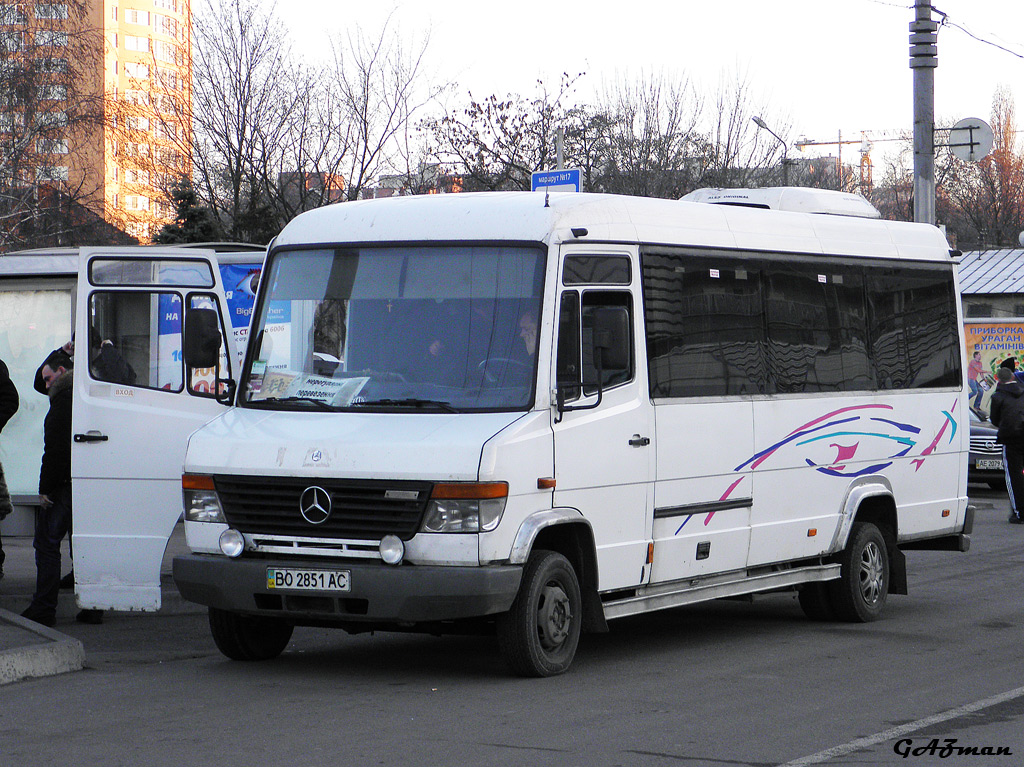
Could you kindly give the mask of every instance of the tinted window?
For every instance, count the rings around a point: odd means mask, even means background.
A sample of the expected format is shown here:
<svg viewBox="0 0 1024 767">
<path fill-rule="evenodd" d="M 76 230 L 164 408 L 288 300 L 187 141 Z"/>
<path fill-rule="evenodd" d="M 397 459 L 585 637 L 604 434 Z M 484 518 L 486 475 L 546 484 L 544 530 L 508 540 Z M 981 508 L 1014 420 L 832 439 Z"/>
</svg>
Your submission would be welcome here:
<svg viewBox="0 0 1024 767">
<path fill-rule="evenodd" d="M 572 256 L 566 258 L 563 271 L 563 285 L 589 284 L 627 285 L 631 283 L 630 261 L 628 257 L 622 256 Z"/>
<path fill-rule="evenodd" d="M 727 256 L 650 252 L 642 255 L 652 397 L 719 396 L 730 394 L 814 392 L 956 386 L 960 379 L 959 344 L 952 266 L 928 264 L 912 265 L 833 259 L 755 257 L 745 261 Z"/>
<path fill-rule="evenodd" d="M 768 374 L 765 353 L 765 332 L 759 274 L 754 263 L 738 263 L 735 259 L 698 259 L 666 254 L 645 254 L 643 262 L 648 346 L 652 397 L 669 397 L 758 393 L 766 390 Z"/>
<path fill-rule="evenodd" d="M 98 258 L 90 261 L 90 281 L 96 285 L 135 285 L 139 286 L 160 285 L 171 285 L 206 288 L 211 288 L 214 284 L 213 274 L 209 263 L 204 261 L 135 258 L 102 259 Z"/>
<path fill-rule="evenodd" d="M 952 282 L 948 274 L 933 268 L 901 266 L 897 268 L 870 271 L 867 279 L 868 309 L 868 330 L 878 382 L 881 388 L 905 388 L 953 386 L 961 382 L 958 335 L 950 332 L 951 317 L 955 319 L 955 298 Z"/>
<path fill-rule="evenodd" d="M 783 263 L 766 268 L 765 295 L 769 365 L 772 375 L 772 390 L 781 393 L 812 391 L 846 391 L 874 387 L 874 376 L 867 352 L 863 283 L 859 268 L 830 265 L 826 268 L 811 264 Z"/>
</svg>

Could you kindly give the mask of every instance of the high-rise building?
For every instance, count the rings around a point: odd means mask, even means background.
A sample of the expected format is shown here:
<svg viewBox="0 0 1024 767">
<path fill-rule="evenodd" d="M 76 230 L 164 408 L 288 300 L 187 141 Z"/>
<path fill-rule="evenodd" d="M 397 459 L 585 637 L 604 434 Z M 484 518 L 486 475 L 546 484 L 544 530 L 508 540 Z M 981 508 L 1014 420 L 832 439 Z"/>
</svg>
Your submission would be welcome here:
<svg viewBox="0 0 1024 767">
<path fill-rule="evenodd" d="M 0 185 L 23 190 L 45 187 L 86 208 L 141 241 L 148 242 L 162 223 L 174 216 L 165 194 L 177 179 L 190 175 L 188 154 L 191 94 L 191 0 L 66 0 L 62 2 L 25 1 L 0 5 Z"/>
</svg>

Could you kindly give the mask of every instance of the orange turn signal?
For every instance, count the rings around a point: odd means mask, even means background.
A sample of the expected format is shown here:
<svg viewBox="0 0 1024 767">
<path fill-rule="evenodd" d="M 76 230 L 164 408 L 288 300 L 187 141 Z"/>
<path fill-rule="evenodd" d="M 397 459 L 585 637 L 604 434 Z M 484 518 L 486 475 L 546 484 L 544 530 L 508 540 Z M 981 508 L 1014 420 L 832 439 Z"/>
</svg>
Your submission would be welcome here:
<svg viewBox="0 0 1024 767">
<path fill-rule="evenodd" d="M 182 476 L 182 488 L 185 490 L 205 490 L 214 491 L 215 487 L 212 475 L 192 475 L 186 474 Z"/>
<path fill-rule="evenodd" d="M 477 500 L 503 498 L 508 497 L 508 484 L 504 482 L 496 482 L 492 483 L 436 483 L 431 494 L 431 499 L 464 499 Z"/>
</svg>

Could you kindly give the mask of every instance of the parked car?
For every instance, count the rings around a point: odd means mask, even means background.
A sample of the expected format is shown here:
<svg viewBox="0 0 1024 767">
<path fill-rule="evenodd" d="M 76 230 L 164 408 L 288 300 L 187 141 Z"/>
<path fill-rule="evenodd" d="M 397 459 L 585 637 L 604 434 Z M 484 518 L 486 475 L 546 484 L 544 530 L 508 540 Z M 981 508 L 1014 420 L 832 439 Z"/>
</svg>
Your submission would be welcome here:
<svg viewBox="0 0 1024 767">
<path fill-rule="evenodd" d="M 996 443 L 997 428 L 990 422 L 984 412 L 970 408 L 970 451 L 968 473 L 968 482 L 987 484 L 994 489 L 1001 489 L 1005 487 L 1005 478 L 1002 453 L 1002 446 Z"/>
</svg>

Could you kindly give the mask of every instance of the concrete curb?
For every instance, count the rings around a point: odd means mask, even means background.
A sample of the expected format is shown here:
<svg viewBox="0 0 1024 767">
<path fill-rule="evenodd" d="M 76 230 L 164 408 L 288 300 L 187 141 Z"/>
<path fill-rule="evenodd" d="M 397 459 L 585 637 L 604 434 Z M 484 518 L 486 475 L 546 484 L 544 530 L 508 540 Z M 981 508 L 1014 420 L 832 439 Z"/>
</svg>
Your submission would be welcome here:
<svg viewBox="0 0 1024 767">
<path fill-rule="evenodd" d="M 84 647 L 80 641 L 6 610 L 0 608 L 0 631 L 10 631 L 23 635 L 27 644 L 0 651 L 0 686 L 27 678 L 47 676 L 80 670 L 84 667 L 85 657 Z"/>
</svg>

